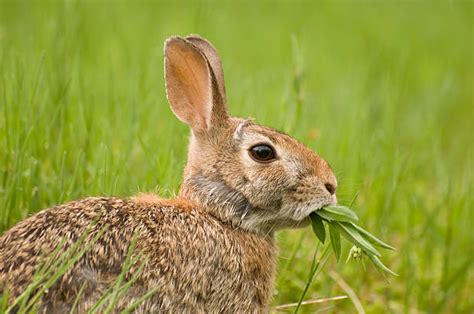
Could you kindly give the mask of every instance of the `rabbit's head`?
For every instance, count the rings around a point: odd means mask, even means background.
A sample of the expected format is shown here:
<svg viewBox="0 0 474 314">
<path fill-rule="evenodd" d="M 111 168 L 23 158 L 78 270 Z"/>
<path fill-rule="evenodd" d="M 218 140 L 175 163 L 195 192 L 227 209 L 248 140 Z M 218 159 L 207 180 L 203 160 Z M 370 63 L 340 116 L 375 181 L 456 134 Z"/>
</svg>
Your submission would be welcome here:
<svg viewBox="0 0 474 314">
<path fill-rule="evenodd" d="M 295 139 L 279 131 L 256 124 L 251 120 L 228 116 L 222 67 L 219 57 L 214 47 L 207 40 L 195 35 L 186 37 L 171 37 L 165 43 L 165 76 L 167 97 L 173 111 L 178 118 L 190 126 L 192 130 L 186 167 L 180 195 L 200 205 L 220 220 L 231 223 L 247 230 L 261 233 L 285 227 L 307 226 L 309 214 L 323 206 L 336 203 L 336 179 L 328 163 Z"/>
</svg>

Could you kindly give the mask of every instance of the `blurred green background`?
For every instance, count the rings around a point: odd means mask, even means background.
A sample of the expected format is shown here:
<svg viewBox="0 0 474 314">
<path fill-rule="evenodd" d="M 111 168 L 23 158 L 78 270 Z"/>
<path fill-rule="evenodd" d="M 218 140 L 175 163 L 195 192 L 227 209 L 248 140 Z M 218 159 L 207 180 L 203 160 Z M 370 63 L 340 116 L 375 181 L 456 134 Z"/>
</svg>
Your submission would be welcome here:
<svg viewBox="0 0 474 314">
<path fill-rule="evenodd" d="M 190 2 L 0 1 L 0 232 L 37 210 L 70 200 L 92 195 L 130 196 L 140 191 L 156 191 L 168 197 L 178 189 L 186 156 L 188 129 L 173 116 L 165 98 L 163 76 L 163 40 L 170 35 L 197 33 L 211 40 L 218 49 L 223 60 L 230 110 L 234 115 L 255 117 L 258 122 L 290 132 L 329 161 L 338 175 L 338 202 L 348 205 L 353 200 L 363 226 L 398 248 L 398 252 L 385 254 L 383 261 L 401 276 L 386 278 L 368 262 L 366 271 L 359 262 L 336 263 L 333 257 L 311 285 L 305 299 L 347 295 L 350 289 L 356 295 L 349 299 L 301 307 L 302 312 L 355 312 L 357 301 L 368 313 L 474 312 L 472 257 L 473 253 L 473 137 L 474 3 L 470 1 L 406 1 L 230 2 L 196 1 Z M 297 302 L 306 283 L 316 240 L 308 229 L 282 232 L 276 235 L 280 244 L 279 274 L 273 301 L 274 305 Z"/>
</svg>

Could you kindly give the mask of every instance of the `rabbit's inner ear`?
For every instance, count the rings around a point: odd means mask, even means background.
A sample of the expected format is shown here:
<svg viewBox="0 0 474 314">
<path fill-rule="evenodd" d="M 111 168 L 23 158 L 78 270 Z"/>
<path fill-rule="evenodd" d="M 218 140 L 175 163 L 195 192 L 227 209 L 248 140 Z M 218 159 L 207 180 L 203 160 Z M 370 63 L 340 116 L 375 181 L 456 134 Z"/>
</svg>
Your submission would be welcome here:
<svg viewBox="0 0 474 314">
<path fill-rule="evenodd" d="M 195 131 L 207 130 L 211 121 L 212 108 L 215 97 L 213 97 L 213 79 L 207 61 L 201 52 L 191 44 L 183 39 L 178 37 L 174 37 L 165 41 L 165 80 L 168 100 L 175 115 L 182 121 L 186 123 Z"/>
<path fill-rule="evenodd" d="M 220 58 L 214 46 L 207 40 L 198 35 L 194 34 L 184 38 L 193 44 L 201 50 L 201 51 L 206 57 L 213 71 L 223 103 L 226 104 L 226 97 L 225 86 L 224 75 Z"/>
</svg>

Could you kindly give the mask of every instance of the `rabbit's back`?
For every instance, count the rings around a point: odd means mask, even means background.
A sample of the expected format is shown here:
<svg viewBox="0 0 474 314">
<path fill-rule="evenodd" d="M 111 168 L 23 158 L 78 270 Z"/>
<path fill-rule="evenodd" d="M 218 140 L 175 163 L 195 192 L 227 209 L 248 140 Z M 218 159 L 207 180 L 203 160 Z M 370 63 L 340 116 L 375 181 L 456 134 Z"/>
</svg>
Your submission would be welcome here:
<svg viewBox="0 0 474 314">
<path fill-rule="evenodd" d="M 107 288 L 114 284 L 121 271 L 134 235 L 137 240 L 132 259 L 136 261 L 127 273 L 125 280 L 136 280 L 131 288 L 119 298 L 117 309 L 125 308 L 153 288 L 155 293 L 136 310 L 141 311 L 166 310 L 173 311 L 263 311 L 269 301 L 274 271 L 274 246 L 271 238 L 243 232 L 237 228 L 224 224 L 185 200 L 162 200 L 156 197 L 139 197 L 130 199 L 108 198 L 88 198 L 45 210 L 19 223 L 0 238 L 0 294 L 6 286 L 11 299 L 18 296 L 31 281 L 38 268 L 56 248 L 62 245 L 59 250 L 64 252 L 79 240 L 84 238 L 81 248 L 88 248 L 84 254 L 43 296 L 42 310 L 46 312 L 67 312 L 82 289 L 82 296 L 76 308 L 80 313 L 94 305 Z"/>
</svg>

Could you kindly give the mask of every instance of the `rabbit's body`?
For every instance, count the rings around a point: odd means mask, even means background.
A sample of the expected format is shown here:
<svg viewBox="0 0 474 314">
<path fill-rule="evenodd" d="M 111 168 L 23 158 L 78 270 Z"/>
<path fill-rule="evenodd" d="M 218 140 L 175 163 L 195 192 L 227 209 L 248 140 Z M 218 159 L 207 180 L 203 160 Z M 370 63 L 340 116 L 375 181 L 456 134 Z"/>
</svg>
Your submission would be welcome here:
<svg viewBox="0 0 474 314">
<path fill-rule="evenodd" d="M 79 292 L 83 288 L 76 309 L 82 313 L 89 309 L 114 283 L 123 268 L 132 239 L 137 235 L 135 256 L 140 256 L 122 281 L 133 283 L 125 293 L 116 295 L 119 302 L 114 310 L 123 309 L 148 292 L 153 291 L 147 300 L 141 303 L 137 311 L 202 312 L 220 312 L 243 313 L 266 312 L 270 303 L 275 266 L 274 230 L 308 225 L 310 212 L 327 205 L 336 203 L 336 179 L 328 163 L 298 141 L 281 132 L 256 124 L 252 120 L 232 117 L 228 114 L 222 67 L 215 48 L 204 39 L 197 36 L 169 38 L 165 44 L 165 79 L 168 100 L 175 115 L 192 128 L 186 167 L 179 197 L 173 200 L 164 200 L 148 195 L 128 199 L 108 198 L 89 198 L 45 210 L 19 223 L 0 237 L 0 292 L 8 290 L 11 301 L 28 286 L 45 257 L 65 239 L 64 251 L 86 233 L 85 249 L 99 231 L 104 232 L 85 253 L 42 297 L 39 308 L 45 312 L 65 312 L 73 306 Z M 93 225 L 91 233 L 87 233 L 89 225 Z"/>
<path fill-rule="evenodd" d="M 136 309 L 141 312 L 159 311 L 186 312 L 263 312 L 269 302 L 274 274 L 275 249 L 272 236 L 249 233 L 220 221 L 188 201 L 182 199 L 164 200 L 149 195 L 129 199 L 107 198 L 88 198 L 45 210 L 19 224 L 0 238 L 0 287 L 11 287 L 10 297 L 17 297 L 28 285 L 44 253 L 52 252 L 64 238 L 71 244 L 79 239 L 94 219 L 98 219 L 91 229 L 84 246 L 103 228 L 104 233 L 80 259 L 44 296 L 42 310 L 47 313 L 69 311 L 84 283 L 81 299 L 76 308 L 79 313 L 93 306 L 120 273 L 132 239 L 136 231 L 137 245 L 135 252 L 143 254 L 143 269 L 139 272 L 140 262 L 131 268 L 127 276 L 132 277 L 135 273 L 139 276 L 133 287 L 119 300 L 117 310 L 123 309 L 152 289 L 156 289 L 156 293 Z"/>
</svg>

